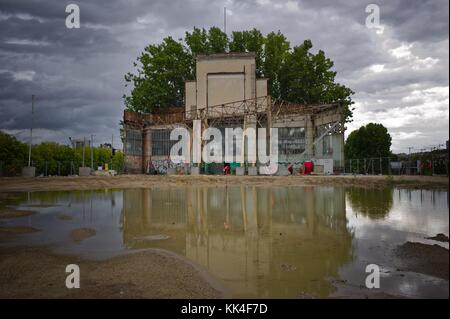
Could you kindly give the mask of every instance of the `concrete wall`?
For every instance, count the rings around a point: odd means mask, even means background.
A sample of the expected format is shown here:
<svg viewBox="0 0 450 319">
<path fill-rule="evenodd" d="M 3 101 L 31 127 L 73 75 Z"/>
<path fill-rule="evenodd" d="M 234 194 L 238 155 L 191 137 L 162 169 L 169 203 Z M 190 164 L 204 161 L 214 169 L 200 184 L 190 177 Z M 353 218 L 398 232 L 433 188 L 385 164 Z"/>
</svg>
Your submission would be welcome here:
<svg viewBox="0 0 450 319">
<path fill-rule="evenodd" d="M 194 81 L 189 81 L 185 82 L 185 110 L 187 113 L 192 111 L 196 109 L 196 82 Z"/>
<path fill-rule="evenodd" d="M 245 99 L 245 73 L 222 73 L 218 74 L 207 74 L 207 105 L 212 106 L 243 100 Z"/>
<path fill-rule="evenodd" d="M 197 108 L 202 109 L 209 105 L 215 105 L 233 101 L 236 98 L 234 90 L 219 90 L 210 97 L 207 94 L 213 92 L 207 88 L 210 85 L 215 85 L 218 83 L 208 83 L 212 75 L 242 74 L 244 87 L 242 99 L 254 98 L 256 94 L 255 67 L 255 59 L 254 54 L 216 54 L 218 55 L 200 56 L 197 57 L 196 70 L 197 79 L 196 80 L 196 94 Z M 229 85 L 230 89 L 235 88 L 238 84 L 233 82 L 242 83 L 242 79 L 234 78 L 230 78 L 231 82 Z"/>
<path fill-rule="evenodd" d="M 264 78 L 262 78 L 256 80 L 256 97 L 263 97 L 268 95 L 268 79 Z"/>
</svg>

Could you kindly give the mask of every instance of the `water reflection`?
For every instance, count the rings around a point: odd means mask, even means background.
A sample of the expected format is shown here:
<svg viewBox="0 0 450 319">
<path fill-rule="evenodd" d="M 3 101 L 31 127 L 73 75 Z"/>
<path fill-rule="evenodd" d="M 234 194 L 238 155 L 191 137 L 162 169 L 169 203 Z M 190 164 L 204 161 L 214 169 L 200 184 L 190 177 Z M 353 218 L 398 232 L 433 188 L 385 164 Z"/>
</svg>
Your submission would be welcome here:
<svg viewBox="0 0 450 319">
<path fill-rule="evenodd" d="M 385 218 L 390 211 L 392 207 L 393 203 L 393 197 L 394 189 L 389 187 L 380 189 L 361 188 L 353 187 L 349 188 L 347 192 L 350 204 L 355 213 L 364 215 L 369 217 L 373 219 L 381 219 Z"/>
<path fill-rule="evenodd" d="M 383 291 L 395 295 L 419 297 L 436 297 L 448 296 L 448 283 L 415 274 L 402 277 L 397 275 L 391 252 L 398 246 L 410 240 L 433 244 L 437 242 L 424 238 L 441 233 L 448 235 L 448 191 L 436 191 L 395 189 L 372 189 L 333 187 L 263 187 L 235 186 L 230 187 L 187 187 L 144 189 L 18 193 L 14 194 L 0 194 L 0 207 L 13 206 L 19 209 L 39 211 L 35 215 L 0 221 L 2 227 L 17 226 L 28 226 L 42 230 L 15 239 L 13 244 L 49 245 L 57 251 L 102 258 L 114 256 L 127 249 L 160 248 L 176 252 L 203 266 L 213 275 L 224 283 L 235 297 L 294 297 L 304 294 L 325 297 L 336 291 L 327 278 L 333 277 L 345 280 L 347 287 L 356 287 L 357 295 L 365 280 L 365 268 L 368 263 L 375 263 L 390 271 L 390 275 L 384 275 Z M 96 235 L 80 242 L 74 242 L 70 236 L 71 231 L 83 227 L 96 229 Z M 436 243 L 447 248 L 449 243 Z M 412 287 L 405 292 L 405 286 Z M 10 245 L 2 241 L 0 245 Z"/>
<path fill-rule="evenodd" d="M 125 245 L 131 248 L 141 248 L 151 246 L 169 249 L 183 255 L 207 268 L 213 275 L 222 280 L 236 297 L 292 297 L 305 293 L 321 296 L 327 296 L 333 289 L 325 278 L 337 275 L 339 267 L 352 259 L 352 234 L 347 230 L 345 211 L 345 189 L 321 187 L 261 188 L 240 186 L 224 188 L 148 189 L 124 190 L 123 231 Z M 163 234 L 169 236 L 168 240 L 154 240 L 154 236 Z"/>
</svg>

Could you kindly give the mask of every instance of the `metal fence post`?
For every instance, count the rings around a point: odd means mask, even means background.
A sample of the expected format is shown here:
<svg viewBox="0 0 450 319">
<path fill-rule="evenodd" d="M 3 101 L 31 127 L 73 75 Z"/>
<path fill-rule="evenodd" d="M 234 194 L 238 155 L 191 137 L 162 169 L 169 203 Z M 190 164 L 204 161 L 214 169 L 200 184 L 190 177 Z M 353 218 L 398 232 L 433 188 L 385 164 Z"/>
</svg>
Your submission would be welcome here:
<svg viewBox="0 0 450 319">
<path fill-rule="evenodd" d="M 383 159 L 381 156 L 379 160 L 380 160 L 380 174 L 383 175 Z"/>
</svg>

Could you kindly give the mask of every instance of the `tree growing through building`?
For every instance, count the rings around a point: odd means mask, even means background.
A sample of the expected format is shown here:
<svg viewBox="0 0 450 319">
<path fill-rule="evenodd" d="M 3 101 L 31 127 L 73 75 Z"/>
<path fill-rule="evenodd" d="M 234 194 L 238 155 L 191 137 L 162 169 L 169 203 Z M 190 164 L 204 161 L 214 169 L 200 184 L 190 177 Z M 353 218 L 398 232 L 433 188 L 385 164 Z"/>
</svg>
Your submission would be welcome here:
<svg viewBox="0 0 450 319">
<path fill-rule="evenodd" d="M 335 81 L 336 73 L 333 69 L 333 61 L 326 57 L 324 52 L 320 50 L 316 53 L 311 52 L 313 47 L 311 40 L 306 40 L 301 44 L 292 48 L 287 38 L 280 32 L 271 32 L 265 36 L 257 29 L 242 31 L 233 31 L 230 39 L 220 28 L 213 27 L 208 30 L 195 28 L 190 32 L 186 32 L 184 39 L 175 40 L 171 37 L 164 38 L 161 43 L 148 45 L 134 63 L 135 72 L 130 72 L 125 75 L 126 86 L 130 85 L 132 89 L 129 95 L 124 95 L 125 106 L 127 110 L 149 113 L 158 108 L 184 105 L 184 81 L 195 79 L 195 55 L 200 54 L 209 54 L 229 52 L 254 52 L 256 56 L 256 77 L 269 77 L 269 93 L 273 98 L 301 104 L 320 104 L 336 102 L 342 102 L 345 108 L 344 116 L 347 122 L 351 121 L 353 109 L 352 90 Z"/>
</svg>

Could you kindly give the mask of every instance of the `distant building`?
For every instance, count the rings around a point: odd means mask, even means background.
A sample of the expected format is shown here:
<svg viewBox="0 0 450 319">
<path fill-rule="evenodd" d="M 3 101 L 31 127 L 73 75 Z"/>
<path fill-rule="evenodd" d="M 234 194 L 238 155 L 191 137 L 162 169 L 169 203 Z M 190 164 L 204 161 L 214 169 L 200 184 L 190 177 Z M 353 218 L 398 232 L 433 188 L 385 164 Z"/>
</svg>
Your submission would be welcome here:
<svg viewBox="0 0 450 319">
<path fill-rule="evenodd" d="M 102 143 L 104 144 L 100 144 L 100 148 L 103 148 L 112 149 L 112 147 L 111 143 Z"/>
<path fill-rule="evenodd" d="M 81 148 L 85 145 L 83 144 L 86 143 L 85 147 L 90 147 L 91 143 L 89 139 L 73 139 L 69 137 L 69 140 L 70 138 L 72 148 Z"/>
</svg>

